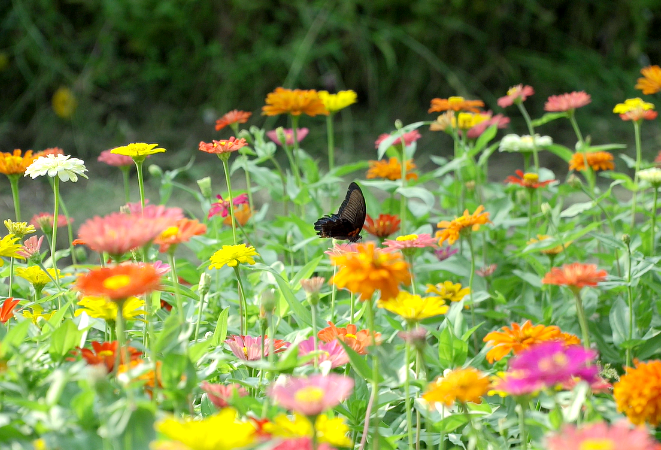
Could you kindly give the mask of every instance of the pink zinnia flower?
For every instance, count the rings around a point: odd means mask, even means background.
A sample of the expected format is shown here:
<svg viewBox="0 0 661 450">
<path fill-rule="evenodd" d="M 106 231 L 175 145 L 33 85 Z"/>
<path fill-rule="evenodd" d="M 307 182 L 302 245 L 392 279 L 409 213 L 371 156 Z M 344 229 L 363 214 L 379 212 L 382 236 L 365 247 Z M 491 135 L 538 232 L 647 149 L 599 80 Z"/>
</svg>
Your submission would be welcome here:
<svg viewBox="0 0 661 450">
<path fill-rule="evenodd" d="M 224 218 L 228 216 L 229 212 L 229 200 L 224 200 L 221 195 L 216 195 L 217 199 L 219 199 L 219 202 L 212 203 L 208 215 L 208 219 L 216 215 L 220 215 Z M 232 205 L 237 206 L 248 203 L 248 196 L 246 193 L 239 195 L 232 199 Z"/>
<path fill-rule="evenodd" d="M 316 358 L 319 363 L 327 361 L 331 361 L 331 368 L 335 368 L 349 362 L 349 358 L 345 350 L 337 340 L 334 340 L 330 342 L 318 342 L 318 351 L 324 352 Z M 314 341 L 312 336 L 306 340 L 299 343 L 299 356 L 303 356 L 313 352 L 314 350 Z M 306 364 L 314 364 L 313 359 Z"/>
<path fill-rule="evenodd" d="M 403 135 L 405 146 L 408 146 L 422 137 L 418 130 L 414 130 Z M 386 139 L 394 134 L 390 134 L 384 133 L 379 136 L 375 143 L 375 147 L 378 148 L 381 143 Z M 392 146 L 401 146 L 401 137 L 399 137 L 393 141 Z"/>
<path fill-rule="evenodd" d="M 152 263 L 152 265 L 156 271 L 156 272 L 159 276 L 163 276 L 171 271 L 171 266 L 159 260 L 157 260 Z"/>
<path fill-rule="evenodd" d="M 441 248 L 434 251 L 435 256 L 437 257 L 439 261 L 443 261 L 449 258 L 458 252 L 458 249 L 453 249 L 452 247 L 446 246 Z"/>
<path fill-rule="evenodd" d="M 490 264 L 492 265 L 488 265 L 476 270 L 475 273 L 480 276 L 483 277 L 491 276 L 495 271 L 498 265 L 494 264 Z"/>
<path fill-rule="evenodd" d="M 546 439 L 546 449 L 553 450 L 615 449 L 624 448 L 628 450 L 654 450 L 659 448 L 659 444 L 644 427 L 632 428 L 624 419 L 615 424 L 609 425 L 604 422 L 591 423 L 578 427 L 574 425 L 565 425 L 560 432 L 549 435 Z"/>
<path fill-rule="evenodd" d="M 33 236 L 24 241 L 22 248 L 16 253 L 27 259 L 34 257 L 35 255 L 39 255 L 40 250 L 44 237 L 42 236 L 38 238 L 35 236 Z"/>
<path fill-rule="evenodd" d="M 130 166 L 134 165 L 134 160 L 130 157 L 125 155 L 115 154 L 111 153 L 111 150 L 105 150 L 99 155 L 98 160 L 99 161 L 115 167 L 123 167 Z"/>
<path fill-rule="evenodd" d="M 234 355 L 241 360 L 253 361 L 261 359 L 262 343 L 262 336 L 256 337 L 233 335 L 225 341 Z M 274 345 L 275 353 L 279 353 L 284 351 L 291 345 L 290 343 L 279 339 L 274 339 Z M 268 356 L 270 351 L 270 339 L 266 336 L 264 339 L 264 356 Z"/>
<path fill-rule="evenodd" d="M 53 214 L 44 212 L 32 216 L 34 217 L 30 220 L 30 224 L 43 230 L 45 233 L 49 234 L 52 232 L 53 224 Z M 57 226 L 59 228 L 67 226 L 69 223 L 73 223 L 74 220 L 71 218 L 68 222 L 66 216 L 62 215 L 58 215 Z"/>
<path fill-rule="evenodd" d="M 550 96 L 544 106 L 544 110 L 550 112 L 563 112 L 572 111 L 591 103 L 591 96 L 583 91 L 577 92 L 572 92 L 554 96 Z"/>
<path fill-rule="evenodd" d="M 330 256 L 338 255 L 342 255 L 348 253 L 357 253 L 357 243 L 336 243 L 334 247 L 330 248 L 326 251 L 324 253 Z"/>
<path fill-rule="evenodd" d="M 294 144 L 293 129 L 282 129 L 286 140 L 285 145 L 290 146 Z M 278 138 L 276 130 L 272 130 L 265 133 L 272 141 L 278 145 L 283 146 L 282 142 Z M 309 132 L 309 128 L 297 128 L 297 140 L 299 143 L 307 136 Z"/>
<path fill-rule="evenodd" d="M 289 377 L 284 384 L 276 384 L 271 386 L 268 391 L 269 396 L 285 408 L 309 416 L 316 416 L 326 410 L 336 406 L 351 395 L 354 384 L 353 379 L 342 375 L 331 373 L 327 375 L 313 375 L 307 378 L 299 377 Z"/>
<path fill-rule="evenodd" d="M 502 114 L 498 114 L 476 125 L 468 130 L 466 136 L 470 139 L 476 139 L 480 137 L 489 126 L 496 125 L 500 129 L 504 128 L 510 123 L 510 119 Z M 493 113 L 489 112 L 485 113 L 490 115 Z"/>
<path fill-rule="evenodd" d="M 408 249 L 412 249 L 430 247 L 436 247 L 437 245 L 438 239 L 430 236 L 429 234 L 424 233 L 419 235 L 413 234 L 399 237 L 394 240 L 385 240 L 383 244 L 387 247 L 384 250 L 388 252 L 401 251 Z"/>
<path fill-rule="evenodd" d="M 497 103 L 500 107 L 505 108 L 515 103 L 519 103 L 524 101 L 530 96 L 534 95 L 534 89 L 530 86 L 519 84 L 519 85 L 511 87 L 508 91 L 506 96 L 502 97 L 498 99 Z"/>
<path fill-rule="evenodd" d="M 270 449 L 272 450 L 313 450 L 312 442 L 310 437 L 301 437 L 299 438 L 294 438 L 288 439 L 275 446 Z M 335 449 L 328 444 L 324 443 L 319 443 L 316 448 L 319 450 L 333 450 Z"/>
<path fill-rule="evenodd" d="M 237 139 L 235 137 L 231 137 L 227 140 L 214 140 L 210 143 L 200 142 L 199 145 L 199 150 L 204 152 L 216 154 L 223 154 L 233 152 L 238 150 L 243 147 L 248 145 L 248 144 L 245 138 Z"/>
<path fill-rule="evenodd" d="M 236 383 L 226 384 L 228 385 L 218 384 L 213 384 L 203 381 L 200 386 L 202 390 L 206 393 L 210 401 L 218 408 L 223 408 L 229 406 L 228 400 L 231 400 L 235 392 L 237 393 L 239 397 L 243 397 L 248 394 L 245 388 Z"/>
<path fill-rule="evenodd" d="M 613 385 L 598 375 L 595 380 L 590 384 L 590 390 L 594 393 L 612 393 L 613 389 Z M 572 377 L 572 379 L 562 384 L 562 388 L 565 390 L 572 390 L 578 383 L 582 381 L 581 379 L 576 377 Z"/>
</svg>

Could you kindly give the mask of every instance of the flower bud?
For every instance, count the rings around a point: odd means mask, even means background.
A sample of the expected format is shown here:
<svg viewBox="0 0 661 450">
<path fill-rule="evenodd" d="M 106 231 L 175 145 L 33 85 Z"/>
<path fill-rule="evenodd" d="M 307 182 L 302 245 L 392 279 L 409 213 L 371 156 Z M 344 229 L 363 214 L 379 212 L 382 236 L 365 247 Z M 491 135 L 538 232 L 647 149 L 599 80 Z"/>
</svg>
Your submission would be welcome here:
<svg viewBox="0 0 661 450">
<path fill-rule="evenodd" d="M 155 164 L 151 164 L 148 168 L 149 174 L 155 177 L 160 177 L 163 175 L 163 171 L 162 170 L 159 166 Z"/>
<path fill-rule="evenodd" d="M 550 215 L 552 211 L 552 209 L 549 203 L 548 202 L 544 202 L 541 206 L 541 211 L 543 215 Z"/>
<path fill-rule="evenodd" d="M 582 185 L 580 178 L 579 178 L 573 174 L 572 174 L 568 177 L 567 182 L 567 184 L 576 189 L 580 189 Z"/>
<path fill-rule="evenodd" d="M 325 281 L 324 277 L 313 277 L 313 278 L 302 280 L 300 282 L 303 289 L 306 292 L 308 300 L 311 305 L 317 305 L 319 301 L 319 293 Z"/>
<path fill-rule="evenodd" d="M 623 234 L 621 238 L 622 242 L 626 244 L 627 246 L 630 244 L 631 240 L 631 238 L 629 234 Z"/>
<path fill-rule="evenodd" d="M 201 297 L 207 295 L 210 289 L 211 281 L 211 277 L 208 273 L 204 272 L 201 275 L 198 286 L 198 290 Z"/>
<path fill-rule="evenodd" d="M 279 141 L 284 144 L 285 143 L 287 142 L 287 138 L 285 134 L 284 129 L 283 127 L 279 127 L 274 131 L 276 131 L 276 135 Z"/>
<path fill-rule="evenodd" d="M 395 128 L 398 130 L 402 128 L 403 126 L 402 120 L 398 119 L 395 122 Z"/>
<path fill-rule="evenodd" d="M 197 180 L 198 188 L 199 186 L 200 191 L 205 198 L 209 198 L 212 197 L 211 177 L 206 177 L 201 179 Z"/>
<path fill-rule="evenodd" d="M 476 184 L 474 180 L 470 180 L 465 183 L 465 186 L 467 190 L 471 191 L 475 189 Z"/>
<path fill-rule="evenodd" d="M 261 293 L 260 300 L 260 309 L 266 313 L 272 314 L 275 310 L 276 306 L 276 301 L 274 291 L 273 289 L 266 289 Z"/>
</svg>

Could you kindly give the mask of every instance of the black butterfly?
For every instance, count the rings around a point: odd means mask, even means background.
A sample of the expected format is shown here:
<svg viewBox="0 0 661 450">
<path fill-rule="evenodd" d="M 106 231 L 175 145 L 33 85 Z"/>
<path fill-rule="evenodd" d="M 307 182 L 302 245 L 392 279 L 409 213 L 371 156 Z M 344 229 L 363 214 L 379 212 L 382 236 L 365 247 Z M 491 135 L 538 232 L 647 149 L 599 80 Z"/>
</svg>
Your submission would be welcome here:
<svg viewBox="0 0 661 450">
<path fill-rule="evenodd" d="M 345 199 L 341 205 L 337 214 L 324 216 L 315 222 L 314 227 L 320 237 L 327 238 L 333 238 L 353 242 L 357 242 L 361 237 L 360 233 L 363 227 L 366 216 L 366 203 L 362 192 L 359 186 L 353 181 L 349 186 Z"/>
</svg>

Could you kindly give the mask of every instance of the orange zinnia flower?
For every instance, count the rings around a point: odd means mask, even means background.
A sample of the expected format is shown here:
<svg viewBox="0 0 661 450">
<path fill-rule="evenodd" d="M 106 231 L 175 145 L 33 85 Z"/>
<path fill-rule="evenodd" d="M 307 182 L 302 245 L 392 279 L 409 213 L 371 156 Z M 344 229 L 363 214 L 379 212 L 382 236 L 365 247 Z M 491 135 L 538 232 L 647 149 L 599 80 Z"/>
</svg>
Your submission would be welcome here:
<svg viewBox="0 0 661 450">
<path fill-rule="evenodd" d="M 160 281 L 160 277 L 153 266 L 149 264 L 129 264 L 108 268 L 102 268 L 93 270 L 86 274 L 80 275 L 76 282 L 76 289 L 89 296 L 95 296 L 106 297 L 112 300 L 117 301 L 124 300 L 130 297 L 143 295 L 159 288 Z"/>
<path fill-rule="evenodd" d="M 207 232 L 207 226 L 198 222 L 198 221 L 185 218 L 177 221 L 175 225 L 168 228 L 159 235 L 153 242 L 160 245 L 159 250 L 161 252 L 167 252 L 170 248 L 184 242 L 188 242 L 193 236 L 202 235 Z"/>
<path fill-rule="evenodd" d="M 389 236 L 399 230 L 399 228 L 401 221 L 397 215 L 380 214 L 375 220 L 367 214 L 366 219 L 363 229 L 368 233 L 379 238 L 384 238 Z"/>
<path fill-rule="evenodd" d="M 316 90 L 302 90 L 298 89 L 292 90 L 279 87 L 272 92 L 268 94 L 265 101 L 266 105 L 262 107 L 262 115 L 272 116 L 282 114 L 289 114 L 296 116 L 303 114 L 310 116 L 323 115 L 328 115 L 329 113 Z"/>
<path fill-rule="evenodd" d="M 64 151 L 60 148 L 58 147 L 54 147 L 52 148 L 48 148 L 35 154 L 35 158 L 45 157 L 49 155 L 64 155 Z"/>
<path fill-rule="evenodd" d="M 635 88 L 642 90 L 643 94 L 647 95 L 654 94 L 661 91 L 661 68 L 657 65 L 649 66 L 641 69 L 642 78 L 638 78 Z"/>
<path fill-rule="evenodd" d="M 380 300 L 388 300 L 397 296 L 400 290 L 398 286 L 402 283 L 408 285 L 412 282 L 408 264 L 403 259 L 401 253 L 389 253 L 377 248 L 373 242 L 363 244 L 357 244 L 355 253 L 347 253 L 340 255 L 331 255 L 331 261 L 333 265 L 340 267 L 337 273 L 330 281 L 339 288 L 345 288 L 355 294 L 360 294 L 360 301 L 369 301 L 373 296 L 375 291 L 380 290 Z"/>
<path fill-rule="evenodd" d="M 251 117 L 252 113 L 250 112 L 236 110 L 232 110 L 221 117 L 216 121 L 215 129 L 220 130 L 225 127 L 232 124 L 237 123 L 246 123 L 249 118 Z"/>
<path fill-rule="evenodd" d="M 13 311 L 20 300 L 15 300 L 11 297 L 5 299 L 0 309 L 0 322 L 4 324 L 11 318 L 13 317 Z"/>
<path fill-rule="evenodd" d="M 529 189 L 536 189 L 541 187 L 545 187 L 550 184 L 556 180 L 539 181 L 539 175 L 535 173 L 525 173 L 520 170 L 516 170 L 515 172 L 517 176 L 508 176 L 505 181 L 511 184 L 516 184 L 520 186 L 525 187 Z"/>
<path fill-rule="evenodd" d="M 451 110 L 456 112 L 461 111 L 468 111 L 477 113 L 481 110 L 477 109 L 484 106 L 484 102 L 480 100 L 466 100 L 462 97 L 458 96 L 452 96 L 447 99 L 435 98 L 431 100 L 431 106 L 427 113 L 440 112 Z"/>
<path fill-rule="evenodd" d="M 597 270 L 597 266 L 593 264 L 572 263 L 574 264 L 565 265 L 560 268 L 554 267 L 546 274 L 542 280 L 543 284 L 563 285 L 569 287 L 573 291 L 577 292 L 585 286 L 597 286 L 599 282 L 605 281 L 607 274 L 606 270 Z"/>
<path fill-rule="evenodd" d="M 373 160 L 369 161 L 369 168 L 366 176 L 368 179 L 381 178 L 392 180 L 397 180 L 401 179 L 401 174 L 402 170 L 400 161 L 396 157 L 392 157 L 387 161 L 383 160 L 377 161 Z M 410 172 L 416 168 L 416 166 L 412 160 L 406 160 L 406 179 L 418 179 L 418 175 Z"/>
<path fill-rule="evenodd" d="M 613 394 L 618 410 L 626 415 L 630 422 L 636 425 L 641 425 L 646 422 L 655 427 L 661 422 L 661 361 L 657 360 L 642 362 L 634 361 L 635 368 L 627 367 L 626 372 L 614 386 Z"/>
<path fill-rule="evenodd" d="M 231 137 L 227 140 L 214 140 L 210 143 L 200 142 L 199 145 L 199 150 L 209 153 L 218 154 L 223 154 L 233 152 L 238 150 L 243 147 L 247 146 L 248 144 L 245 138 L 237 139 L 235 137 Z"/>
<path fill-rule="evenodd" d="M 442 221 L 437 224 L 438 227 L 443 229 L 436 232 L 436 237 L 439 238 L 439 245 L 447 240 L 451 245 L 459 239 L 462 233 L 479 230 L 480 225 L 491 223 L 488 212 L 482 213 L 484 206 L 480 205 L 473 214 L 469 214 L 467 209 L 462 216 L 450 221 Z"/>
<path fill-rule="evenodd" d="M 345 327 L 338 328 L 330 321 L 328 321 L 329 327 L 327 327 L 318 332 L 318 338 L 325 342 L 331 342 L 336 339 L 337 339 L 343 342 L 349 347 L 361 355 L 367 354 L 366 348 L 372 344 L 372 340 L 370 336 L 370 332 L 366 330 L 357 331 L 357 325 L 349 324 Z M 376 339 L 378 340 L 382 334 L 376 333 Z"/>
<path fill-rule="evenodd" d="M 107 372 L 109 373 L 113 371 L 115 362 L 117 357 L 118 345 L 118 341 L 106 342 L 101 343 L 94 340 L 91 344 L 93 350 L 77 347 L 81 355 L 89 365 L 105 365 Z M 142 353 L 133 347 L 128 347 L 127 349 L 130 361 L 139 359 L 139 358 Z M 122 363 L 126 362 L 123 359 L 125 353 L 120 352 L 120 356 Z"/>
<path fill-rule="evenodd" d="M 33 154 L 32 150 L 25 151 L 25 155 L 21 156 L 22 150 L 16 149 L 11 153 L 0 153 L 0 173 L 7 175 L 13 175 L 24 174 L 28 166 L 30 166 L 36 157 Z"/>
<path fill-rule="evenodd" d="M 599 151 L 597 152 L 592 152 L 584 154 L 582 153 L 575 153 L 572 157 L 569 164 L 569 170 L 574 170 L 581 171 L 586 170 L 585 161 L 587 158 L 587 163 L 594 171 L 605 170 L 614 170 L 615 168 L 613 154 L 606 152 Z"/>
<path fill-rule="evenodd" d="M 157 383 L 159 388 L 162 387 L 161 376 L 161 368 L 162 364 L 160 360 L 156 362 L 156 375 L 154 372 L 153 367 L 154 367 L 152 362 L 147 362 L 140 359 L 130 360 L 129 364 L 121 364 L 118 369 L 118 375 L 127 373 L 127 372 L 149 367 L 149 369 L 141 373 L 137 377 L 131 378 L 131 382 L 141 381 L 145 381 L 145 390 L 150 393 Z"/>
<path fill-rule="evenodd" d="M 492 346 L 486 356 L 489 363 L 500 360 L 506 356 L 511 352 L 517 354 L 539 343 L 549 341 L 562 341 L 567 345 L 576 345 L 580 344 L 580 340 L 577 336 L 567 333 L 562 333 L 559 327 L 556 326 L 532 325 L 530 321 L 526 321 L 522 326 L 517 323 L 512 323 L 510 328 L 502 326 L 501 331 L 494 331 L 486 335 L 483 341 Z"/>
<path fill-rule="evenodd" d="M 239 206 L 234 206 L 234 214 L 235 222 L 244 227 L 252 215 L 252 211 L 248 204 L 242 204 Z M 223 225 L 231 226 L 231 217 L 228 213 L 228 215 L 223 221 Z"/>
<path fill-rule="evenodd" d="M 423 395 L 424 399 L 431 403 L 442 403 L 448 407 L 457 402 L 463 404 L 469 402 L 480 404 L 482 400 L 481 397 L 487 394 L 491 383 L 487 376 L 473 367 L 468 367 L 464 369 L 459 368 L 451 371 L 444 376 L 430 383 L 426 391 Z"/>
</svg>

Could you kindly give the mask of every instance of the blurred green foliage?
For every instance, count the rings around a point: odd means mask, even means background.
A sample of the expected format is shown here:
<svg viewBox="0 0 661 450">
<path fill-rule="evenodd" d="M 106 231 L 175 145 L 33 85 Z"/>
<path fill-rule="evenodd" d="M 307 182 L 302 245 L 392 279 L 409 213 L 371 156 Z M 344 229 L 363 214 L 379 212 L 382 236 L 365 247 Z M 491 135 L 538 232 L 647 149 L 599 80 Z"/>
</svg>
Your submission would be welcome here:
<svg viewBox="0 0 661 450">
<path fill-rule="evenodd" d="M 359 134 L 369 146 L 377 134 L 391 129 L 394 118 L 406 122 L 432 118 L 426 114 L 430 98 L 457 94 L 485 100 L 491 108 L 509 86 L 523 82 L 535 87 L 537 94 L 529 100 L 529 109 L 540 113 L 547 95 L 583 89 L 593 96 L 592 111 L 608 116 L 614 104 L 637 93 L 633 88 L 640 67 L 661 62 L 659 0 L 597 1 L 469 0 L 247 0 L 8 0 L 0 4 L 0 144 L 4 152 L 16 147 L 40 149 L 57 145 L 78 156 L 96 155 L 103 149 L 137 140 L 160 143 L 169 148 L 194 148 L 198 140 L 216 137 L 211 126 L 218 115 L 235 108 L 252 111 L 258 116 L 266 94 L 278 86 L 335 90 L 347 87 L 358 92 L 360 101 L 344 121 L 345 144 Z M 78 107 L 71 119 L 58 118 L 50 105 L 53 93 L 61 86 L 72 88 Z M 602 131 L 610 131 L 612 121 Z"/>
</svg>

